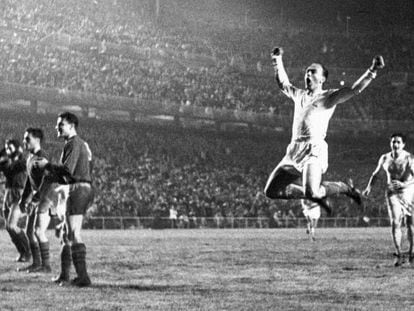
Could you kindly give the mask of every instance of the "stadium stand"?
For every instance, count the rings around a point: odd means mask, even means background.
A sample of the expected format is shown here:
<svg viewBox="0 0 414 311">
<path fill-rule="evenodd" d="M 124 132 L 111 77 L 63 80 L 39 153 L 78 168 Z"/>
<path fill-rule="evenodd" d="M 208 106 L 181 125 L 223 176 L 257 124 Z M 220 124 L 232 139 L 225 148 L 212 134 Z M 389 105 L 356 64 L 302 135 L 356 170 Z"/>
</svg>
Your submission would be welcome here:
<svg viewBox="0 0 414 311">
<path fill-rule="evenodd" d="M 273 114 L 289 119 L 292 114 L 290 105 L 273 84 L 268 53 L 275 44 L 286 46 L 286 63 L 293 82 L 298 85 L 302 84 L 303 66 L 318 60 L 332 70 L 330 87 L 337 87 L 342 83 L 349 85 L 367 68 L 373 54 L 383 54 L 387 64 L 386 74 L 379 77 L 362 96 L 350 102 L 347 108 L 338 107 L 334 122 L 349 122 L 373 120 L 412 120 L 414 111 L 411 99 L 414 91 L 413 62 L 414 40 L 410 31 L 382 33 L 343 31 L 343 17 L 332 18 L 332 28 L 322 31 L 291 22 L 286 29 L 278 26 L 290 16 L 276 22 L 273 18 L 261 21 L 243 12 L 228 13 L 232 9 L 241 10 L 241 6 L 232 6 L 230 1 L 210 11 L 198 0 L 196 6 L 187 7 L 184 1 L 167 1 L 157 8 L 153 1 L 113 0 L 78 1 L 74 0 L 37 1 L 5 0 L 0 3 L 2 17 L 0 27 L 0 70 L 1 82 L 68 91 L 84 92 L 190 106 Z M 296 203 L 280 202 L 278 206 L 266 200 L 261 193 L 267 173 L 281 157 L 288 138 L 285 133 L 271 135 L 265 138 L 251 134 L 220 133 L 110 121 L 87 120 L 81 133 L 90 143 L 94 154 L 97 198 L 89 214 L 105 216 L 167 216 L 169 205 L 174 204 L 182 215 L 201 217 L 242 216 L 261 216 L 272 217 L 277 209 L 297 209 Z M 330 143 L 332 168 L 326 178 L 341 179 L 350 175 L 363 184 L 376 158 L 388 144 L 371 132 L 355 141 L 332 137 Z M 55 141 L 53 131 L 54 117 L 38 114 L 35 119 L 28 113 L 2 112 L 0 126 L 3 139 L 13 136 L 20 137 L 26 127 L 35 125 L 48 129 L 49 149 L 56 159 L 60 144 Z M 385 216 L 382 199 L 379 194 L 368 207 L 367 214 L 373 216 Z M 356 214 L 349 202 L 340 201 L 342 215 Z M 226 22 L 217 12 L 222 9 L 228 14 Z M 273 28 L 281 29 L 276 35 Z"/>
<path fill-rule="evenodd" d="M 289 106 L 273 84 L 268 57 L 269 52 L 274 44 L 286 46 L 286 64 L 296 85 L 302 85 L 302 67 L 316 60 L 322 62 L 334 72 L 330 86 L 337 87 L 342 83 L 350 85 L 367 66 L 373 54 L 383 54 L 387 62 L 388 73 L 364 94 L 364 105 L 351 103 L 352 108 L 335 118 L 363 119 L 388 119 L 389 107 L 393 107 L 393 117 L 397 119 L 412 119 L 411 95 L 414 91 L 412 69 L 414 39 L 409 34 L 392 32 L 380 35 L 376 33 L 354 33 L 348 37 L 344 33 L 307 31 L 293 26 L 276 34 L 272 29 L 247 27 L 236 23 L 238 27 L 216 28 L 217 24 L 206 26 L 212 12 L 201 15 L 200 25 L 190 32 L 183 25 L 183 20 L 190 24 L 198 12 L 174 9 L 179 4 L 174 1 L 169 2 L 171 17 L 162 19 L 165 25 L 155 22 L 148 13 L 151 9 L 146 1 L 126 1 L 121 4 L 114 0 L 88 1 L 80 3 L 76 1 L 39 1 L 35 2 L 7 0 L 3 4 L 3 23 L 1 27 L 2 46 L 0 56 L 3 60 L 0 69 L 2 81 L 53 88 L 169 102 L 177 104 L 289 115 Z"/>
<path fill-rule="evenodd" d="M 301 210 L 298 202 L 272 202 L 264 198 L 262 189 L 268 173 L 284 154 L 284 149 L 289 138 L 280 134 L 273 134 L 266 137 L 256 134 L 246 134 L 178 128 L 174 126 L 163 127 L 126 122 L 81 119 L 80 135 L 88 141 L 94 154 L 94 185 L 96 189 L 96 200 L 88 214 L 92 216 L 115 216 L 168 217 L 169 206 L 175 205 L 179 215 L 202 217 L 272 217 L 277 210 L 286 211 L 292 208 L 298 216 Z M 365 184 L 378 155 L 388 146 L 388 138 L 379 138 L 372 135 L 358 138 L 357 144 L 354 138 L 334 137 L 329 140 L 331 152 L 331 167 L 326 179 L 342 179 L 346 176 L 353 177 L 360 186 Z M 28 126 L 36 126 L 46 129 L 46 149 L 56 162 L 63 142 L 57 141 L 54 129 L 55 115 L 37 115 L 35 119 L 30 113 L 2 110 L 0 118 L 0 129 L 4 139 L 12 137 L 20 138 Z M 371 217 L 386 215 L 382 194 L 379 190 L 366 212 Z M 348 200 L 338 200 L 338 216 L 353 216 L 361 214 Z"/>
</svg>

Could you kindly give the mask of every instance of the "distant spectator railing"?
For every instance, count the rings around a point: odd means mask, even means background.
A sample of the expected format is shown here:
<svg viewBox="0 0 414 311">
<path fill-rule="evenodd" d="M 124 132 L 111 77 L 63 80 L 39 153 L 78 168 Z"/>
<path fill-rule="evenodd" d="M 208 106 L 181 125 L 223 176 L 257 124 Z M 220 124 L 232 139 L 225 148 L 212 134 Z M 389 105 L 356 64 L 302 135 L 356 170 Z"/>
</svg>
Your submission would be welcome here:
<svg viewBox="0 0 414 311">
<path fill-rule="evenodd" d="M 292 219 L 288 218 L 277 220 L 265 217 L 197 217 L 173 220 L 167 217 L 141 217 L 119 216 L 94 216 L 85 218 L 83 228 L 88 229 L 106 230 L 127 229 L 205 229 L 230 229 L 269 228 L 302 228 L 306 227 L 306 218 L 301 218 Z M 323 228 L 329 228 L 368 227 L 385 227 L 390 225 L 389 218 L 384 217 L 372 218 L 366 223 L 361 217 L 338 217 L 336 218 L 319 218 L 318 227 Z M 5 228 L 5 221 L 3 217 L 0 217 L 0 228 Z M 19 225 L 24 226 L 23 218 Z"/>
<path fill-rule="evenodd" d="M 213 229 L 228 228 L 238 228 L 242 229 L 255 228 L 302 228 L 306 226 L 306 219 L 302 218 L 290 219 L 288 218 L 277 221 L 273 219 L 265 217 L 197 217 L 193 218 L 172 220 L 167 217 L 104 217 L 96 217 L 85 218 L 84 228 L 93 229 L 145 229 L 149 228 L 156 229 L 167 229 L 171 228 L 186 229 L 196 229 L 209 228 Z M 319 220 L 318 227 L 328 228 L 343 227 L 366 227 L 368 226 L 381 227 L 389 226 L 389 218 L 371 218 L 368 223 L 364 221 L 359 217 L 354 217 L 350 218 L 342 217 L 336 218 L 322 218 Z"/>
</svg>

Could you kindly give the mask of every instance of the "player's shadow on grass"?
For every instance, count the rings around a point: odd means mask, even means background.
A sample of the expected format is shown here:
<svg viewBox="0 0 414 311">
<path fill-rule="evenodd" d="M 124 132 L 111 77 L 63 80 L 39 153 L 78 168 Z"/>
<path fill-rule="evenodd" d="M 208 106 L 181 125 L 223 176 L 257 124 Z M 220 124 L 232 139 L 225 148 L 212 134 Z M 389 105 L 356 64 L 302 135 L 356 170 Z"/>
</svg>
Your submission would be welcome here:
<svg viewBox="0 0 414 311">
<path fill-rule="evenodd" d="M 151 285 L 131 284 L 121 283 L 96 283 L 92 285 L 92 287 L 104 289 L 104 288 L 113 289 L 135 290 L 140 291 L 157 291 L 161 292 L 172 291 L 180 291 L 178 292 L 187 291 L 195 288 L 193 287 L 195 286 L 187 285 L 159 285 L 155 284 Z"/>
</svg>

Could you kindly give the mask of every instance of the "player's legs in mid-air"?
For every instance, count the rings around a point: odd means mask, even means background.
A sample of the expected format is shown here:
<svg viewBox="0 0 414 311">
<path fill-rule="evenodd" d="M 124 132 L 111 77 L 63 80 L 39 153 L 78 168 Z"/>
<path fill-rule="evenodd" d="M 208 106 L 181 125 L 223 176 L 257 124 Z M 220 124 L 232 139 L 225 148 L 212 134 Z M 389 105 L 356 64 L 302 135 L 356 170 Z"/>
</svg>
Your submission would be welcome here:
<svg viewBox="0 0 414 311">
<path fill-rule="evenodd" d="M 299 142 L 297 143 L 291 143 L 288 147 L 286 156 L 282 160 L 277 167 L 273 170 L 268 179 L 264 191 L 266 196 L 272 199 L 308 199 L 316 202 L 330 213 L 331 209 L 326 200 L 326 197 L 344 194 L 350 197 L 360 205 L 362 202 L 360 192 L 354 188 L 352 183 L 322 181 L 322 175 L 326 172 L 328 164 L 327 161 L 327 146 L 325 142 L 316 143 L 310 142 Z"/>
<path fill-rule="evenodd" d="M 267 197 L 273 199 L 289 199 L 293 197 L 299 198 L 303 197 L 303 191 L 302 187 L 301 174 L 293 166 L 285 165 L 278 165 L 272 172 L 267 180 L 264 192 Z"/>
</svg>

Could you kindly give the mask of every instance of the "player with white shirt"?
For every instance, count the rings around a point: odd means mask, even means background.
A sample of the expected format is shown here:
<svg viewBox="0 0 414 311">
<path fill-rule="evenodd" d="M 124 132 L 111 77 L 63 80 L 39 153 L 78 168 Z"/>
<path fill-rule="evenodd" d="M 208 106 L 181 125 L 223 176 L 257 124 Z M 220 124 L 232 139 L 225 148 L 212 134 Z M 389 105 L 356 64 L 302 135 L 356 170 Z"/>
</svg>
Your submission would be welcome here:
<svg viewBox="0 0 414 311">
<path fill-rule="evenodd" d="M 384 67 L 384 62 L 382 56 L 375 56 L 369 69 L 350 87 L 345 87 L 338 89 L 322 89 L 328 77 L 328 71 L 324 66 L 318 63 L 313 63 L 306 69 L 304 78 L 305 82 L 305 89 L 297 88 L 290 83 L 282 61 L 283 49 L 275 48 L 272 53 L 272 64 L 274 68 L 275 79 L 282 92 L 294 102 L 294 114 L 291 141 L 287 148 L 286 155 L 269 176 L 264 191 L 267 197 L 274 199 L 308 199 L 318 203 L 330 213 L 330 208 L 326 202 L 327 197 L 342 194 L 349 196 L 359 204 L 363 204 L 360 192 L 354 188 L 351 180 L 347 183 L 341 182 L 322 181 L 322 177 L 328 167 L 328 148 L 325 138 L 329 123 L 337 105 L 345 102 L 356 95 L 360 94 L 375 78 L 378 70 Z"/>
<path fill-rule="evenodd" d="M 403 258 L 401 250 L 402 231 L 401 229 L 404 219 L 406 220 L 407 230 L 407 236 L 409 243 L 409 260 L 411 264 L 414 260 L 414 254 L 413 252 L 414 240 L 413 236 L 414 232 L 413 215 L 414 193 L 414 155 L 405 150 L 404 151 L 406 139 L 404 134 L 400 133 L 395 133 L 391 135 L 390 142 L 391 152 L 381 155 L 376 168 L 373 172 L 365 189 L 363 194 L 367 196 L 371 193 L 372 187 L 375 183 L 380 172 L 382 169 L 386 174 L 387 186 L 385 194 L 388 211 L 391 223 L 393 243 L 396 251 L 395 255 L 396 259 L 394 265 L 399 267 L 403 262 Z"/>
<path fill-rule="evenodd" d="M 305 217 L 307 221 L 307 228 L 306 233 L 310 235 L 311 240 L 315 241 L 316 240 L 315 233 L 318 221 L 321 215 L 321 211 L 320 206 L 319 204 L 310 200 L 301 199 L 302 212 Z"/>
</svg>

